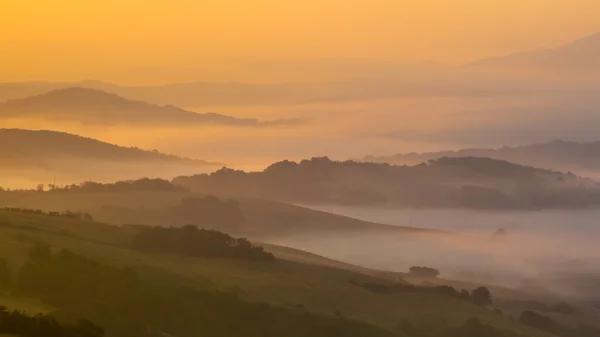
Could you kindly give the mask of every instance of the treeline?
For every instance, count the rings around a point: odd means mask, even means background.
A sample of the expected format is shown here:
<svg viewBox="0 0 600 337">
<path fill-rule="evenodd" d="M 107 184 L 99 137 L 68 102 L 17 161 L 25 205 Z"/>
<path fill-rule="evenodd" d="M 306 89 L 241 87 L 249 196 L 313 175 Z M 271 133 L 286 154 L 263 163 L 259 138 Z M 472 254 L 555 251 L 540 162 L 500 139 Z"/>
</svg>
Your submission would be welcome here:
<svg viewBox="0 0 600 337">
<path fill-rule="evenodd" d="M 82 315 L 105 327 L 106 336 L 131 337 L 185 336 L 212 337 L 307 337 L 395 337 L 395 333 L 364 323 L 341 317 L 326 316 L 301 310 L 291 310 L 262 303 L 252 303 L 241 300 L 236 294 L 214 291 L 199 291 L 180 282 L 168 282 L 140 277 L 134 269 L 110 267 L 65 250 L 53 253 L 46 246 L 36 246 L 31 250 L 28 263 L 23 267 L 14 287 L 17 292 L 38 298 L 58 309 L 56 315 L 66 321 Z"/>
<path fill-rule="evenodd" d="M 5 307 L 0 306 L 0 334 L 9 334 L 21 337 L 99 337 L 104 335 L 104 330 L 100 327 L 86 320 L 80 320 L 76 325 L 62 324 L 58 323 L 55 318 L 47 315 L 39 314 L 34 316 L 30 316 L 16 310 L 10 311 Z"/>
<path fill-rule="evenodd" d="M 458 291 L 452 287 L 447 285 L 443 285 L 434 287 L 428 286 L 418 286 L 411 284 L 386 284 L 369 282 L 365 283 L 360 283 L 352 280 L 349 282 L 371 292 L 379 294 L 410 293 L 410 292 L 433 293 L 471 302 L 476 305 L 481 306 L 492 305 L 492 295 L 487 287 L 479 287 L 470 292 L 464 289 Z"/>
<path fill-rule="evenodd" d="M 175 185 L 166 180 L 160 179 L 141 178 L 143 179 L 124 181 L 120 181 L 113 183 L 100 183 L 88 181 L 80 184 L 76 184 L 60 187 L 52 185 L 48 185 L 48 188 L 52 191 L 66 191 L 89 192 L 121 192 L 145 190 L 156 191 L 185 191 L 186 189 L 180 186 Z"/>
<path fill-rule="evenodd" d="M 199 229 L 191 224 L 180 228 L 168 227 L 148 227 L 140 226 L 138 233 L 133 240 L 133 248 L 141 251 L 201 257 L 213 257 L 234 258 L 259 261 L 274 261 L 275 257 L 270 253 L 265 251 L 262 247 L 254 246 L 246 238 L 234 238 L 224 233 L 214 230 Z"/>
<path fill-rule="evenodd" d="M 46 216 L 59 217 L 65 217 L 75 219 L 79 219 L 89 221 L 93 221 L 93 217 L 89 213 L 85 212 L 76 212 L 66 211 L 62 212 L 54 211 L 46 212 L 42 210 L 38 209 L 33 209 L 10 207 L 3 207 L 5 208 L 0 208 L 0 210 L 10 212 L 14 212 L 24 214 L 29 214 Z"/>
<path fill-rule="evenodd" d="M 0 185 L 0 192 L 42 192 L 46 191 L 51 192 L 115 192 L 142 191 L 187 191 L 187 189 L 181 186 L 173 184 L 167 180 L 157 178 L 153 179 L 149 178 L 140 178 L 142 179 L 121 181 L 113 183 L 101 183 L 89 181 L 78 184 L 65 185 L 47 184 L 40 184 L 31 189 L 14 189 L 2 188 Z"/>
</svg>

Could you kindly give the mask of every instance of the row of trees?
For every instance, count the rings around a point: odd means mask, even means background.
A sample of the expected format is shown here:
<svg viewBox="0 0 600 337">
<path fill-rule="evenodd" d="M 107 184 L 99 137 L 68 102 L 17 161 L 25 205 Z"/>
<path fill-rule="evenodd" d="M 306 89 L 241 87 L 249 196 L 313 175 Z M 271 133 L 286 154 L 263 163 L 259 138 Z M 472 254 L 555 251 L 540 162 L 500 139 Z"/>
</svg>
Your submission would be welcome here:
<svg viewBox="0 0 600 337">
<path fill-rule="evenodd" d="M 440 275 L 440 273 L 438 269 L 422 266 L 411 266 L 409 270 L 411 276 L 423 278 L 434 278 Z"/>
<path fill-rule="evenodd" d="M 411 292 L 425 292 L 434 293 L 459 299 L 469 301 L 478 306 L 487 306 L 492 304 L 492 295 L 490 291 L 487 287 L 479 287 L 470 292 L 464 289 L 458 291 L 452 287 L 447 285 L 443 285 L 434 287 L 426 286 L 418 286 L 411 284 L 392 284 L 370 283 L 360 283 L 353 281 L 350 282 L 372 292 L 382 294 L 404 293 Z"/>
<path fill-rule="evenodd" d="M 148 178 L 144 178 L 136 180 L 120 181 L 113 183 L 101 183 L 89 181 L 78 184 L 65 185 L 49 184 L 39 184 L 33 189 L 14 189 L 2 188 L 0 185 L 0 192 L 4 191 L 21 192 L 30 192 L 35 191 L 39 192 L 48 191 L 68 191 L 91 192 L 120 192 L 142 190 L 178 191 L 187 190 L 184 188 L 173 184 L 167 180 L 158 178 L 154 179 Z"/>
<path fill-rule="evenodd" d="M 199 229 L 191 224 L 180 228 L 170 227 L 139 227 L 140 229 L 133 241 L 133 248 L 141 251 L 203 257 L 218 257 L 235 258 L 260 261 L 275 261 L 273 254 L 265 251 L 262 247 L 254 246 L 246 238 L 234 238 L 224 233 L 214 230 Z"/>
<path fill-rule="evenodd" d="M 0 209 L 1 210 L 9 212 L 15 212 L 25 214 L 30 214 L 47 216 L 60 217 L 65 217 L 75 219 L 79 219 L 89 221 L 93 221 L 93 217 L 89 213 L 85 212 L 76 212 L 68 211 L 60 212 L 54 211 L 46 212 L 42 210 L 38 209 L 32 209 L 12 207 L 5 207 Z"/>
</svg>

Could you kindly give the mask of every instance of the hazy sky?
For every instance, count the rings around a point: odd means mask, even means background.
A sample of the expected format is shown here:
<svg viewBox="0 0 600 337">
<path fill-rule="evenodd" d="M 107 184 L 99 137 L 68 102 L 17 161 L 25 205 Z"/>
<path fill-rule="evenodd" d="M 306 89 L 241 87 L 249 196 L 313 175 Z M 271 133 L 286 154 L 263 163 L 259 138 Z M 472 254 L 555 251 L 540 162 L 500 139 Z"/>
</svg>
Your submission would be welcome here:
<svg viewBox="0 0 600 337">
<path fill-rule="evenodd" d="M 436 61 L 446 63 L 456 63 L 487 56 L 556 45 L 599 31 L 600 0 L 592 0 L 210 0 L 0 0 L 0 81 L 31 80 L 72 80 L 99 76 L 103 73 L 114 80 L 135 81 L 134 75 L 125 76 L 127 69 L 160 68 L 167 72 L 172 69 L 209 69 L 218 74 L 220 64 L 236 60 L 337 59 L 362 58 L 401 61 Z"/>
</svg>

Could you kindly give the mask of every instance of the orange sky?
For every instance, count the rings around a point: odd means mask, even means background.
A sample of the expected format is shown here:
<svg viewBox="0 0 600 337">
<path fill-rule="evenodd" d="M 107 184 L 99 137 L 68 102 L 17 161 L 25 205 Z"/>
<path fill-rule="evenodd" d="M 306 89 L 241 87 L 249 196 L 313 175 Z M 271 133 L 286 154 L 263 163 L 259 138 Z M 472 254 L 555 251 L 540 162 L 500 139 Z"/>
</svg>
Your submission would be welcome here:
<svg viewBox="0 0 600 337">
<path fill-rule="evenodd" d="M 351 58 L 385 59 L 396 61 L 430 60 L 446 63 L 454 63 L 510 52 L 557 45 L 600 30 L 600 1 L 592 0 L 210 0 L 0 0 L 0 81 L 104 79 L 129 82 L 145 81 L 123 71 L 130 68 L 191 69 L 210 69 L 213 77 L 218 75 L 220 66 L 234 60 L 295 60 Z"/>
</svg>

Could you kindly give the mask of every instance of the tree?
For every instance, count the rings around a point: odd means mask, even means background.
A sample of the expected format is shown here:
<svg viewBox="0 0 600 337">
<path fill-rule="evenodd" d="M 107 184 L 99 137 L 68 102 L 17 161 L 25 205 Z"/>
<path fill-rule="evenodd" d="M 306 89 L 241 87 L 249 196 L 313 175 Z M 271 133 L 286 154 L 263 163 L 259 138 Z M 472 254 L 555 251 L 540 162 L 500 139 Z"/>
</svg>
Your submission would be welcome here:
<svg viewBox="0 0 600 337">
<path fill-rule="evenodd" d="M 472 292 L 471 299 L 474 304 L 480 306 L 484 306 L 491 305 L 492 303 L 492 298 L 490 290 L 486 287 L 479 287 Z"/>
<path fill-rule="evenodd" d="M 429 278 L 434 278 L 438 276 L 439 276 L 440 272 L 436 269 L 423 266 L 414 266 L 409 269 L 411 275 L 416 277 Z"/>
</svg>

